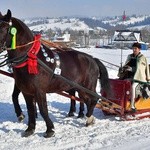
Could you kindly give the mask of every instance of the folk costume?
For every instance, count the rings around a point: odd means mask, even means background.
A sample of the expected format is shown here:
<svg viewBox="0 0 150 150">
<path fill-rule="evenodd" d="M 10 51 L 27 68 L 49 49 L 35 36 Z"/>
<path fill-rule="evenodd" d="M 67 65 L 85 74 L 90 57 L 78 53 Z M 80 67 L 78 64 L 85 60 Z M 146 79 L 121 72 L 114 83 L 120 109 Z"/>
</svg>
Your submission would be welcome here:
<svg viewBox="0 0 150 150">
<path fill-rule="evenodd" d="M 127 59 L 124 66 L 123 67 L 124 71 L 128 74 L 128 78 L 126 78 L 130 80 L 132 84 L 132 88 L 131 91 L 132 89 L 131 102 L 131 110 L 135 111 L 136 110 L 135 105 L 134 107 L 136 93 L 135 93 L 137 85 L 140 83 L 148 83 L 146 82 L 150 81 L 149 66 L 149 65 L 145 56 L 140 52 L 141 46 L 139 43 L 134 43 L 132 47 L 135 48 L 137 48 L 140 49 L 136 52 L 131 53 L 133 54 L 128 55 Z M 119 77 L 119 74 L 118 75 Z"/>
</svg>

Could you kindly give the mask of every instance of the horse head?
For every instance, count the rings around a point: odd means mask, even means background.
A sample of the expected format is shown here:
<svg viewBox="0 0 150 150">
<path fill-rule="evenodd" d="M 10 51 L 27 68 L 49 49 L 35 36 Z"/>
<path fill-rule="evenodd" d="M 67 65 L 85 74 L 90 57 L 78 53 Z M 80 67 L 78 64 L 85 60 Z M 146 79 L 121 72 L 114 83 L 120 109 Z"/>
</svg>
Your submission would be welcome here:
<svg viewBox="0 0 150 150">
<path fill-rule="evenodd" d="M 12 11 L 8 10 L 6 15 L 2 15 L 1 13 L 0 18 L 0 34 L 1 32 L 0 41 L 0 49 L 2 50 L 7 47 L 9 47 L 10 43 L 10 38 L 9 31 L 11 24 L 11 12 Z"/>
<path fill-rule="evenodd" d="M 23 44 L 28 43 L 28 42 L 33 40 L 33 35 L 29 28 L 20 20 L 13 17 L 12 18 L 12 14 L 10 10 L 9 9 L 5 15 L 0 14 L 0 34 L 1 32 L 0 41 L 0 51 L 15 49 L 16 49 L 15 44 L 17 43 L 19 45 Z"/>
</svg>

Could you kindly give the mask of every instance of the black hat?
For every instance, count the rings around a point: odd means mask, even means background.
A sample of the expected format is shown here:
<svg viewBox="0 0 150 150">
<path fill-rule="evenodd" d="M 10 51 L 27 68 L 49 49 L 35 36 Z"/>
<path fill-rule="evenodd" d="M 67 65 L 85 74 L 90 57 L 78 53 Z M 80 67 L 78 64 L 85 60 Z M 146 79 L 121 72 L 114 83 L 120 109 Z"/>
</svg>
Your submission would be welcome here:
<svg viewBox="0 0 150 150">
<path fill-rule="evenodd" d="M 132 46 L 133 47 L 131 48 L 136 47 L 140 49 L 141 49 L 141 44 L 137 42 L 133 44 Z"/>
</svg>

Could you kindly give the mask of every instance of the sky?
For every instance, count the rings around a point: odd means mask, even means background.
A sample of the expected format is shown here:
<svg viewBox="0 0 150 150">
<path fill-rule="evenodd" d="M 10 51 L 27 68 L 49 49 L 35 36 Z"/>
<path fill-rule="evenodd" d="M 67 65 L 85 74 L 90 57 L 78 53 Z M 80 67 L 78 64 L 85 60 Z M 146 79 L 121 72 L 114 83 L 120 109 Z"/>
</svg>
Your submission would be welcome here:
<svg viewBox="0 0 150 150">
<path fill-rule="evenodd" d="M 2 0 L 1 4 L 0 5 L 0 10 L 3 15 L 7 12 L 7 8 L 11 10 L 14 17 L 24 18 L 33 17 L 52 17 L 71 16 L 103 16 L 113 16 L 122 15 L 124 10 L 125 12 L 126 10 L 126 15 L 138 14 L 139 15 L 149 15 L 150 13 L 150 0 Z"/>
</svg>

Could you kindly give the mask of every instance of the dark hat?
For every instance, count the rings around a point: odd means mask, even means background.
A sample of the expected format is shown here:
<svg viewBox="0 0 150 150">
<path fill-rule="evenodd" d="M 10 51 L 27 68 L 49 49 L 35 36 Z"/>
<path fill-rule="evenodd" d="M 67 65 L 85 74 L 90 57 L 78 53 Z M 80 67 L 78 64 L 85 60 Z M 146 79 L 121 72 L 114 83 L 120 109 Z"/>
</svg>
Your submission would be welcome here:
<svg viewBox="0 0 150 150">
<path fill-rule="evenodd" d="M 141 44 L 137 42 L 133 44 L 132 46 L 133 47 L 131 48 L 136 47 L 140 49 L 141 49 Z"/>
</svg>

